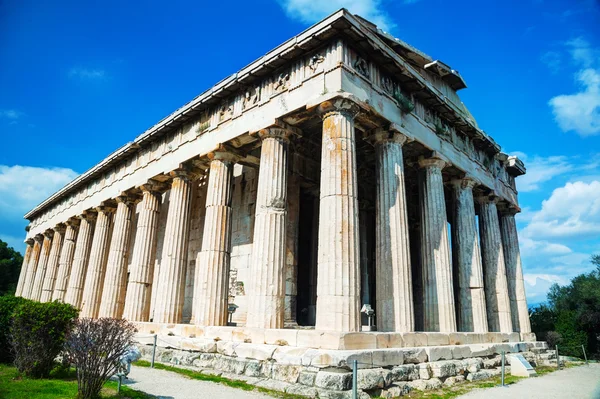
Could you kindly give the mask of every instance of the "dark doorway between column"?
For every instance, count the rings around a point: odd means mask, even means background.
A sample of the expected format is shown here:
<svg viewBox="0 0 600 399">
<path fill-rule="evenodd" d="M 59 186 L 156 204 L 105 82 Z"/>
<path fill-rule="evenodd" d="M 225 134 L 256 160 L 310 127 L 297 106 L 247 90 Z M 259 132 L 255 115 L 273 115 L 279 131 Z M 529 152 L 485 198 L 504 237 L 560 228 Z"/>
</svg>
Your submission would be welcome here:
<svg viewBox="0 0 600 399">
<path fill-rule="evenodd" d="M 297 288 L 297 313 L 296 311 L 297 322 L 299 326 L 314 326 L 316 318 L 317 280 L 318 223 L 319 217 L 319 198 L 314 192 L 301 188 L 300 195 L 299 220 L 298 245 L 298 265 Z"/>
</svg>

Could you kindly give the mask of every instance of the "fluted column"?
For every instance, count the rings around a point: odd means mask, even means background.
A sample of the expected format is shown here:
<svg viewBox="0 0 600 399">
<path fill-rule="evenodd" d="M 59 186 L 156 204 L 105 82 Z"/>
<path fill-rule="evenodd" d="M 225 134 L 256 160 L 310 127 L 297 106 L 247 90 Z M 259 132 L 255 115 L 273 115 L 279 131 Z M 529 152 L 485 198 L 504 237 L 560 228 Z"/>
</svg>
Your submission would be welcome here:
<svg viewBox="0 0 600 399">
<path fill-rule="evenodd" d="M 194 293 L 194 320 L 195 324 L 207 326 L 223 326 L 227 324 L 227 316 L 231 239 L 231 229 L 232 173 L 236 157 L 232 154 L 224 152 L 216 152 L 209 154 L 211 159 L 206 200 L 206 209 L 201 253 L 197 257 L 196 263 Z"/>
<path fill-rule="evenodd" d="M 477 182 L 468 178 L 454 180 L 451 182 L 453 191 L 453 207 L 452 212 L 453 216 L 452 233 L 453 266 L 457 271 L 458 281 L 457 310 L 457 319 L 458 331 L 465 332 L 488 332 L 488 327 L 485 300 L 481 255 L 476 224 L 475 209 L 473 194 L 473 188 Z"/>
<path fill-rule="evenodd" d="M 34 243 L 32 251 L 29 262 L 27 268 L 27 273 L 23 288 L 22 296 L 25 298 L 31 299 L 31 296 L 33 289 L 34 280 L 42 247 L 42 244 L 44 239 L 43 235 L 39 234 L 34 237 Z"/>
<path fill-rule="evenodd" d="M 531 328 L 526 297 L 523 275 L 515 216 L 517 210 L 513 208 L 506 209 L 501 212 L 500 221 L 502 240 L 505 260 L 508 290 L 510 301 L 510 306 L 514 331 L 525 333 L 531 332 Z"/>
<path fill-rule="evenodd" d="M 262 141 L 260 165 L 258 181 L 253 246 L 250 268 L 250 278 L 251 282 L 247 322 L 247 327 L 268 328 L 284 328 L 285 273 L 286 222 L 287 212 L 287 193 L 289 130 L 275 127 L 259 131 L 259 135 Z"/>
<path fill-rule="evenodd" d="M 116 198 L 117 204 L 117 209 L 115 214 L 113 231 L 109 249 L 106 271 L 100 304 L 99 317 L 121 318 L 123 314 L 127 284 L 127 276 L 128 246 L 130 241 L 131 231 L 132 212 L 135 206 L 136 198 L 131 196 L 124 195 Z"/>
<path fill-rule="evenodd" d="M 488 325 L 491 332 L 512 332 L 512 325 L 508 292 L 504 255 L 496 203 L 498 197 L 488 196 L 481 196 L 477 198 L 480 207 L 479 224 L 483 264 Z"/>
<path fill-rule="evenodd" d="M 157 241 L 157 231 L 160 206 L 160 193 L 156 190 L 160 187 L 153 181 L 140 187 L 143 193 L 143 198 L 139 210 L 136 231 L 136 238 L 133 249 L 129 281 L 127 287 L 123 318 L 133 321 L 149 321 L 152 286 L 154 275 L 155 257 Z"/>
<path fill-rule="evenodd" d="M 421 248 L 423 299 L 424 331 L 456 332 L 456 321 L 453 288 L 453 278 L 451 265 L 447 224 L 448 226 L 442 174 L 442 169 L 446 164 L 444 160 L 435 157 L 427 159 L 422 159 L 418 162 L 421 168 L 419 178 L 419 193 L 421 224 Z"/>
<path fill-rule="evenodd" d="M 377 214 L 376 225 L 376 287 L 377 297 L 376 310 L 378 330 L 383 331 L 409 332 L 414 331 L 414 323 L 411 264 L 409 238 L 403 155 L 402 149 L 407 137 L 398 133 L 379 130 L 371 138 L 375 146 L 377 157 L 377 186 L 376 209 Z"/>
<path fill-rule="evenodd" d="M 80 220 L 75 218 L 73 218 L 66 222 L 66 229 L 59 260 L 58 271 L 51 300 L 53 301 L 57 300 L 61 302 L 65 300 L 65 296 L 71 272 L 71 268 L 73 261 L 77 236 Z"/>
<path fill-rule="evenodd" d="M 165 232 L 161 263 L 158 283 L 153 321 L 160 323 L 181 323 L 185 289 L 185 276 L 189 230 L 189 224 L 192 184 L 190 174 L 182 169 L 171 172 L 173 178 L 170 195 L 167 222 Z"/>
<path fill-rule="evenodd" d="M 85 281 L 81 305 L 80 317 L 97 318 L 100 306 L 100 301 L 106 273 L 106 268 L 112 225 L 114 207 L 104 206 L 96 208 L 98 213 L 95 231 L 93 237 L 88 266 Z"/>
<path fill-rule="evenodd" d="M 58 270 L 60 254 L 62 247 L 65 230 L 65 224 L 59 224 L 54 229 L 54 233 L 45 275 L 40 298 L 40 302 L 47 302 L 51 301 Z"/>
<path fill-rule="evenodd" d="M 96 214 L 91 212 L 87 212 L 77 217 L 81 220 L 75 248 L 75 251 L 65 297 L 65 302 L 71 304 L 77 308 L 81 308 L 81 303 L 85 280 L 87 271 L 94 228 L 96 218 Z"/>
<path fill-rule="evenodd" d="M 40 301 L 41 294 L 45 276 L 51 248 L 52 245 L 53 231 L 49 230 L 44 233 L 44 238 L 38 263 L 36 271 L 34 278 L 32 290 L 29 298 L 36 301 Z"/>
<path fill-rule="evenodd" d="M 34 240 L 32 239 L 26 239 L 26 249 L 22 264 L 19 278 L 17 286 L 15 293 L 15 296 L 22 296 L 24 286 L 27 274 L 27 269 L 30 258 L 33 250 L 33 246 Z"/>
<path fill-rule="evenodd" d="M 320 105 L 323 120 L 321 166 L 318 253 L 317 302 L 316 329 L 335 331 L 360 331 L 360 256 L 358 190 L 354 117 L 358 112 L 357 105 L 345 99 L 338 99 Z"/>
</svg>

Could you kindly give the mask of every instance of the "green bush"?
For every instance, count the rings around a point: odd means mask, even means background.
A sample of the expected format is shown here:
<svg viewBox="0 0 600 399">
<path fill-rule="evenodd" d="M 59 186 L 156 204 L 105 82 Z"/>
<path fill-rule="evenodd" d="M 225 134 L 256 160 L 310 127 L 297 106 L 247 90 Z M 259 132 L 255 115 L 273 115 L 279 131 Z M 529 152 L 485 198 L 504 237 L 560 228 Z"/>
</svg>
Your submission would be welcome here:
<svg viewBox="0 0 600 399">
<path fill-rule="evenodd" d="M 3 296 L 0 296 L 0 363 L 13 363 L 14 357 L 10 350 L 9 338 L 10 330 L 10 326 L 12 322 L 13 313 L 16 307 L 21 304 L 30 301 L 24 298 L 7 295 Z"/>
<path fill-rule="evenodd" d="M 58 302 L 43 303 L 28 301 L 18 305 L 14 311 L 12 323 L 10 327 L 10 341 L 15 358 L 14 362 L 19 372 L 31 377 L 47 377 L 54 366 L 55 359 L 63 349 L 66 337 L 73 327 L 79 311 L 71 305 Z"/>
</svg>

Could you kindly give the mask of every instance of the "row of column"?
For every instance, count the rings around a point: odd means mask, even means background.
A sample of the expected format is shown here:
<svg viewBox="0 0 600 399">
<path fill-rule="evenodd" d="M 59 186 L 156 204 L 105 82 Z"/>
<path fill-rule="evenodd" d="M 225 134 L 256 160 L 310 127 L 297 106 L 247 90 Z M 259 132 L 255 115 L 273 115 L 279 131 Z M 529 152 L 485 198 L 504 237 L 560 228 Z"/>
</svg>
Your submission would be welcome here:
<svg viewBox="0 0 600 399">
<path fill-rule="evenodd" d="M 143 186 L 129 279 L 127 280 L 127 250 L 130 240 L 133 205 L 141 199 L 125 195 L 116 199 L 116 206 L 104 204 L 29 242 L 16 294 L 37 300 L 61 300 L 81 308 L 83 317 L 124 317 L 133 321 L 149 321 L 152 281 L 157 281 L 153 322 L 180 323 L 182 318 L 193 175 L 187 169 L 173 170 L 166 228 L 159 277 L 154 279 L 154 271 L 161 184 L 152 180 Z M 462 331 L 530 331 L 514 213 L 503 213 L 499 220 L 495 199 L 479 197 L 481 250 L 477 232 L 473 191 L 475 180 L 463 179 L 451 182 L 453 194 L 452 252 L 449 243 L 442 171 L 447 163 L 440 158 L 420 159 L 419 193 L 421 220 L 421 257 L 424 331 Z M 319 106 L 323 121 L 321 165 L 316 330 L 360 331 L 360 260 L 358 192 L 354 119 L 358 111 L 357 105 L 343 98 Z M 408 138 L 397 132 L 378 130 L 369 139 L 376 149 L 378 185 L 377 192 L 376 253 L 377 321 L 381 331 L 414 331 L 415 321 L 402 146 Z M 262 141 L 250 277 L 247 327 L 283 328 L 284 317 L 288 155 L 290 129 L 272 127 L 258 132 Z M 231 243 L 232 166 L 239 158 L 225 150 L 209 154 L 210 161 L 203 241 L 196 263 L 192 322 L 201 325 L 226 325 Z M 455 303 L 452 265 L 457 269 L 459 293 Z"/>
</svg>

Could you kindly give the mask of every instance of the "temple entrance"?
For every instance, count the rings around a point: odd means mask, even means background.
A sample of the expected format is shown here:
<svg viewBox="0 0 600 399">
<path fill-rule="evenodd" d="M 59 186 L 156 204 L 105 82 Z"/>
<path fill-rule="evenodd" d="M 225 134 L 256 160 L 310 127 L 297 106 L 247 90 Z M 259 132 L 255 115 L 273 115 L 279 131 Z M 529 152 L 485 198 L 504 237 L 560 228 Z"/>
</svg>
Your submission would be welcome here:
<svg viewBox="0 0 600 399">
<path fill-rule="evenodd" d="M 313 191 L 301 188 L 300 197 L 299 225 L 298 242 L 298 269 L 297 292 L 297 323 L 301 326 L 314 326 L 316 320 L 317 274 L 318 228 L 319 212 L 319 200 L 318 195 Z"/>
</svg>

